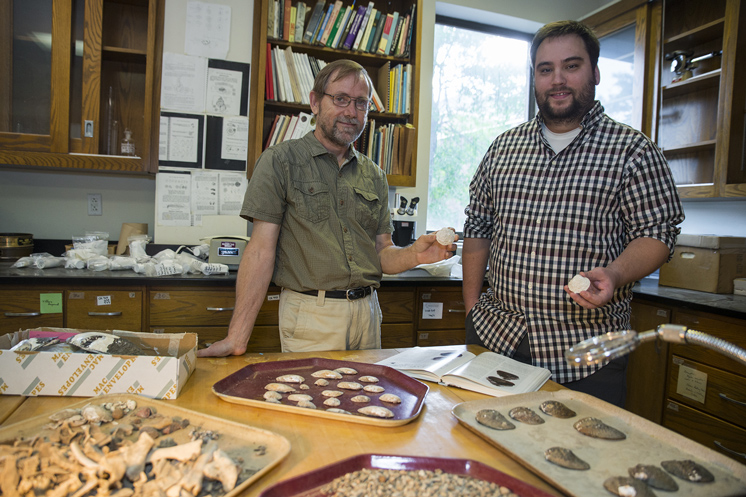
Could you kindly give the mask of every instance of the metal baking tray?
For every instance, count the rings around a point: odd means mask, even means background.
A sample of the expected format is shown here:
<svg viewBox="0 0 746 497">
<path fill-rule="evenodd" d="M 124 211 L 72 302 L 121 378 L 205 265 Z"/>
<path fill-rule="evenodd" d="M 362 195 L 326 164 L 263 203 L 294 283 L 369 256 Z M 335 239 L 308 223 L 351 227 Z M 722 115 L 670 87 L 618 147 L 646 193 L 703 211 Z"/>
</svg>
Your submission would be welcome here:
<svg viewBox="0 0 746 497">
<path fill-rule="evenodd" d="M 579 497 L 610 496 L 603 486 L 605 479 L 614 476 L 628 476 L 628 469 L 638 464 L 654 464 L 660 466 L 661 461 L 670 460 L 692 459 L 703 465 L 716 476 L 713 483 L 690 483 L 674 477 L 680 488 L 676 493 L 653 490 L 657 495 L 694 496 L 729 496 L 746 495 L 746 467 L 727 457 L 657 424 L 589 395 L 569 390 L 553 392 L 538 392 L 460 403 L 452 409 L 453 415 L 468 428 L 517 460 L 566 494 Z M 486 408 L 496 409 L 509 419 L 508 410 L 519 406 L 530 407 L 546 421 L 542 425 L 528 425 L 511 420 L 517 426 L 514 430 L 499 431 L 481 425 L 475 419 L 476 412 Z M 587 416 L 595 417 L 625 433 L 628 438 L 620 441 L 601 440 L 580 434 L 572 427 L 576 421 Z M 568 470 L 544 460 L 544 450 L 558 445 L 569 449 L 592 466 L 588 471 Z M 561 401 L 578 414 L 574 418 L 558 419 L 544 414 L 538 407 L 542 402 L 551 399 Z"/>
<path fill-rule="evenodd" d="M 222 379 L 213 385 L 212 391 L 223 400 L 234 403 L 304 415 L 386 427 L 398 426 L 408 423 L 419 416 L 430 387 L 388 366 L 320 358 L 310 358 L 284 361 L 274 361 L 249 365 Z M 378 401 L 379 394 L 368 393 L 360 391 L 353 393 L 347 390 L 340 398 L 341 403 L 340 407 L 353 415 L 325 411 L 321 395 L 322 390 L 335 389 L 337 381 L 356 381 L 362 375 L 370 375 L 379 378 L 377 385 L 384 387 L 384 393 L 394 393 L 402 399 L 401 404 L 393 405 Z M 304 377 L 310 389 L 297 392 L 313 396 L 316 409 L 302 408 L 283 398 L 281 405 L 264 401 L 265 386 L 275 381 L 277 377 L 284 374 L 297 374 Z M 314 385 L 316 379 L 310 373 L 323 369 L 333 370 L 342 367 L 349 367 L 358 371 L 357 375 L 345 375 L 343 380 L 329 380 L 329 385 L 324 387 Z M 367 405 L 385 406 L 394 413 L 394 418 L 376 418 L 357 413 L 357 409 Z M 364 394 L 371 398 L 371 403 L 361 404 L 352 402 L 348 399 L 357 394 Z"/>
<path fill-rule="evenodd" d="M 323 495 L 320 490 L 322 486 L 345 474 L 364 469 L 415 470 L 434 470 L 439 469 L 449 474 L 469 476 L 503 486 L 523 497 L 551 497 L 551 495 L 524 482 L 477 461 L 461 459 L 367 454 L 361 454 L 277 483 L 263 490 L 259 497 L 319 497 Z"/>
<path fill-rule="evenodd" d="M 65 408 L 79 409 L 89 404 L 101 404 L 132 400 L 137 402 L 138 407 L 152 407 L 158 414 L 189 420 L 189 427 L 173 432 L 167 436 L 179 444 L 190 442 L 189 433 L 191 427 L 212 431 L 219 435 L 216 441 L 220 449 L 227 453 L 233 460 L 240 463 L 242 471 L 236 487 L 228 492 L 215 497 L 233 497 L 238 495 L 282 461 L 290 453 L 290 442 L 284 437 L 270 431 L 215 417 L 173 405 L 172 401 L 160 401 L 136 395 L 124 394 L 109 394 L 86 399 Z M 50 423 L 49 417 L 55 410 L 44 414 L 0 428 L 0 443 L 20 437 L 26 438 L 44 435 L 46 425 Z M 108 433 L 119 427 L 118 422 L 100 424 L 101 429 Z"/>
</svg>

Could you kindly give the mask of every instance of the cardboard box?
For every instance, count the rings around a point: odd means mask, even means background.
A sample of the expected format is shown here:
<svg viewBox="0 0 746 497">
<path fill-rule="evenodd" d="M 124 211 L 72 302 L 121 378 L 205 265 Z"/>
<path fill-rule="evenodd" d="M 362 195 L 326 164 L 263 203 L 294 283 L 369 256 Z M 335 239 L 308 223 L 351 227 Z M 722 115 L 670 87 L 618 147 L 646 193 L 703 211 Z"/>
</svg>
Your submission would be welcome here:
<svg viewBox="0 0 746 497">
<path fill-rule="evenodd" d="M 734 289 L 733 293 L 737 295 L 741 295 L 746 296 L 746 278 L 738 278 L 734 279 Z"/>
<path fill-rule="evenodd" d="M 713 293 L 734 293 L 734 278 L 746 277 L 746 238 L 738 237 L 724 237 L 713 235 L 679 235 L 672 260 L 661 267 L 659 278 L 659 285 L 702 291 Z"/>
<path fill-rule="evenodd" d="M 157 355 L 129 356 L 76 352 L 42 351 L 26 353 L 9 352 L 12 346 L 37 333 L 78 333 L 92 330 L 82 330 L 63 328 L 39 328 L 0 335 L 0 395 L 48 396 L 63 396 L 84 397 L 115 393 L 137 394 L 156 399 L 175 399 L 194 370 L 196 365 L 197 333 L 164 334 L 117 331 L 107 332 L 127 339 L 146 348 L 153 349 Z"/>
</svg>

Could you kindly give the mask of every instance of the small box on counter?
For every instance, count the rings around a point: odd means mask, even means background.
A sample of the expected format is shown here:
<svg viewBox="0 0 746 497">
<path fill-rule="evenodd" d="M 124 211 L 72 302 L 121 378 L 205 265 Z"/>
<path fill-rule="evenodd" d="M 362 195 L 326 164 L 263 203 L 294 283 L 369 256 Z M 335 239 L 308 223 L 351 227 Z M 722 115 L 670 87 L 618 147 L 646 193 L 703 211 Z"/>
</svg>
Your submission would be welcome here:
<svg viewBox="0 0 746 497">
<path fill-rule="evenodd" d="M 746 238 L 725 236 L 680 234 L 678 238 L 673 257 L 670 262 L 663 265 L 660 270 L 659 283 L 661 285 L 713 293 L 734 293 L 734 278 L 746 277 Z"/>
<path fill-rule="evenodd" d="M 99 354 L 85 351 L 72 352 L 72 345 L 55 345 L 34 352 L 20 352 L 10 351 L 11 347 L 28 338 L 58 336 L 65 338 L 91 331 L 65 328 L 39 328 L 0 335 L 0 394 L 4 395 L 85 397 L 106 394 L 137 394 L 156 399 L 176 399 L 196 366 L 197 333 L 161 334 L 123 331 L 101 332 L 124 338 L 150 355 Z"/>
<path fill-rule="evenodd" d="M 733 293 L 737 295 L 741 295 L 746 296 L 746 278 L 738 278 L 734 279 L 734 289 Z"/>
</svg>

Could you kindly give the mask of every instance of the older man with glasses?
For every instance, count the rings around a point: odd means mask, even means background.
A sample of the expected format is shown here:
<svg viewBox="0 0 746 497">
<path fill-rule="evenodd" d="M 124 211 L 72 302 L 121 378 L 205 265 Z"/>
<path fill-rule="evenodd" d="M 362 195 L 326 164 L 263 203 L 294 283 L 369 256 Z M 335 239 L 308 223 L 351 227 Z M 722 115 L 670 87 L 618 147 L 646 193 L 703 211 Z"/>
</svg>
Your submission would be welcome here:
<svg viewBox="0 0 746 497">
<path fill-rule="evenodd" d="M 197 353 L 199 357 L 237 355 L 245 353 L 258 312 L 265 298 L 270 281 L 282 288 L 279 310 L 280 337 L 283 352 L 381 348 L 380 327 L 382 316 L 376 293 L 383 272 L 394 274 L 424 263 L 433 263 L 450 257 L 456 247 L 437 244 L 435 234 L 423 235 L 407 248 L 393 245 L 386 175 L 376 164 L 352 146 L 364 130 L 373 87 L 371 79 L 363 67 L 351 60 L 338 60 L 327 65 L 317 75 L 310 96 L 311 108 L 316 120 L 315 130 L 301 138 L 280 143 L 266 150 L 258 160 L 246 193 L 241 216 L 253 222 L 251 238 L 242 258 L 237 277 L 235 309 L 226 338 Z"/>
</svg>

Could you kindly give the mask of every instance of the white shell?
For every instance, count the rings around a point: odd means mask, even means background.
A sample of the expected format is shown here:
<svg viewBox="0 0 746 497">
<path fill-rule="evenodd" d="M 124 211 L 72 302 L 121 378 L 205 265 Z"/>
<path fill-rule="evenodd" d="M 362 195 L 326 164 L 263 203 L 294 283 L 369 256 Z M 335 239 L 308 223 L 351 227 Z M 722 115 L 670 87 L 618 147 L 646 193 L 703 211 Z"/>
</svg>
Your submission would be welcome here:
<svg viewBox="0 0 746 497">
<path fill-rule="evenodd" d="M 329 381 L 325 379 L 321 378 L 317 380 L 313 383 L 317 386 L 323 386 L 321 387 L 327 386 L 329 385 Z"/>
<path fill-rule="evenodd" d="M 362 385 L 356 382 L 339 382 L 337 385 L 338 388 L 349 390 L 360 390 L 364 387 Z"/>
<path fill-rule="evenodd" d="M 341 403 L 339 399 L 337 398 L 328 398 L 322 403 L 325 405 L 329 407 L 338 407 Z"/>
<path fill-rule="evenodd" d="M 436 234 L 436 240 L 440 245 L 448 246 L 454 243 L 455 237 L 455 232 L 453 229 L 445 227 L 440 229 Z"/>
<path fill-rule="evenodd" d="M 336 371 L 328 370 L 320 370 L 313 373 L 312 372 L 312 376 L 317 378 L 338 379 L 342 379 L 342 375 Z"/>
<path fill-rule="evenodd" d="M 270 383 L 265 386 L 266 391 L 267 390 L 280 392 L 284 393 L 293 392 L 297 391 L 291 386 L 286 384 L 278 383 Z"/>
<path fill-rule="evenodd" d="M 353 402 L 360 403 L 366 403 L 370 402 L 370 398 L 368 396 L 364 395 L 357 395 L 351 398 L 352 403 Z"/>
<path fill-rule="evenodd" d="M 296 405 L 299 407 L 305 408 L 316 409 L 316 406 L 311 401 L 307 400 L 302 400 Z"/>
<path fill-rule="evenodd" d="M 384 407 L 378 406 L 366 406 L 359 409 L 358 410 L 359 413 L 369 416 L 384 418 L 391 418 L 395 416 L 392 411 Z"/>
<path fill-rule="evenodd" d="M 336 390 L 326 390 L 322 391 L 321 395 L 327 397 L 338 397 L 344 394 L 344 392 Z"/>
<path fill-rule="evenodd" d="M 357 379 L 360 381 L 368 383 L 376 383 L 380 380 L 377 377 L 373 376 L 362 376 Z"/>
<path fill-rule="evenodd" d="M 339 367 L 341 368 L 336 368 L 334 371 L 344 375 L 355 375 L 358 373 L 355 369 L 348 367 Z"/>
<path fill-rule="evenodd" d="M 305 378 L 299 375 L 291 374 L 287 374 L 277 377 L 276 380 L 277 382 L 292 383 L 303 383 L 305 380 Z"/>
<path fill-rule="evenodd" d="M 380 396 L 379 399 L 383 402 L 397 404 L 401 403 L 401 398 L 394 394 L 388 393 Z"/>
<path fill-rule="evenodd" d="M 337 408 L 329 408 L 325 410 L 328 412 L 330 412 L 344 414 L 351 414 L 350 412 L 343 409 Z"/>
<path fill-rule="evenodd" d="M 384 391 L 384 387 L 377 385 L 368 385 L 364 386 L 363 390 L 370 393 L 380 393 Z"/>
<path fill-rule="evenodd" d="M 573 277 L 568 283 L 568 288 L 571 292 L 576 293 L 587 290 L 590 286 L 590 280 L 582 275 L 578 274 Z"/>
<path fill-rule="evenodd" d="M 309 395 L 305 394 L 292 394 L 287 397 L 288 400 L 295 402 L 308 401 L 312 401 L 313 397 Z"/>
<path fill-rule="evenodd" d="M 267 400 L 274 399 L 274 400 L 278 400 L 282 399 L 282 394 L 276 391 L 270 390 L 264 393 L 263 397 Z"/>
<path fill-rule="evenodd" d="M 113 419 L 111 413 L 101 406 L 93 404 L 89 404 L 82 408 L 81 413 L 84 419 L 91 423 L 102 423 L 111 422 Z"/>
<path fill-rule="evenodd" d="M 310 388 L 310 386 L 304 383 L 299 386 L 300 390 L 309 390 Z"/>
</svg>

